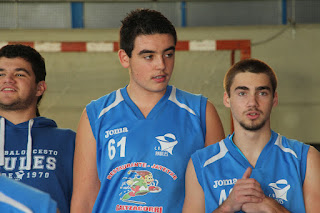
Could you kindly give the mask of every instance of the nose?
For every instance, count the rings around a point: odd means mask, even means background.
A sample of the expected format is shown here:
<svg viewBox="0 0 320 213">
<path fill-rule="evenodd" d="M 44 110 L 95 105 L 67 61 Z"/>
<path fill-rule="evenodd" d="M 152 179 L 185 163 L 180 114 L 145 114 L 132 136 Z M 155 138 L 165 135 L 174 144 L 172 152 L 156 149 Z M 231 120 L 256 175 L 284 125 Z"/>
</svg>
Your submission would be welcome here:
<svg viewBox="0 0 320 213">
<path fill-rule="evenodd" d="M 157 70 L 164 70 L 166 66 L 165 64 L 165 60 L 163 56 L 159 56 L 156 61 L 156 64 L 155 65 Z"/>
<path fill-rule="evenodd" d="M 10 74 L 9 72 L 7 75 L 6 73 L 3 79 L 5 83 L 12 83 L 16 80 L 14 80 L 14 75 Z"/>
<path fill-rule="evenodd" d="M 247 105 L 251 107 L 259 106 L 258 105 L 258 97 L 254 94 L 248 96 L 248 101 Z"/>
</svg>

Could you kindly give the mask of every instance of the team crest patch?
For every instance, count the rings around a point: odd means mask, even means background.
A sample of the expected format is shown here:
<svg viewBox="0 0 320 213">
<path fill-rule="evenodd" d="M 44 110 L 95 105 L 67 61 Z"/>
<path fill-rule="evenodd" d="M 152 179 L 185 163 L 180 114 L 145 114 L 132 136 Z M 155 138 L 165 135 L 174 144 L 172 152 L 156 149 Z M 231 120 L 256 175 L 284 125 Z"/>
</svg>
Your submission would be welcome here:
<svg viewBox="0 0 320 213">
<path fill-rule="evenodd" d="M 269 185 L 275 194 L 269 196 L 272 197 L 278 201 L 281 205 L 284 201 L 288 201 L 287 198 L 287 193 L 288 191 L 291 187 L 285 179 L 281 179 L 274 183 L 270 183 Z"/>
<path fill-rule="evenodd" d="M 173 151 L 174 147 L 178 144 L 178 142 L 175 136 L 176 135 L 170 134 L 172 133 L 168 133 L 163 136 L 157 136 L 156 138 L 159 143 L 160 146 L 155 147 L 156 152 L 155 153 L 156 156 L 166 156 L 173 155 Z"/>
</svg>

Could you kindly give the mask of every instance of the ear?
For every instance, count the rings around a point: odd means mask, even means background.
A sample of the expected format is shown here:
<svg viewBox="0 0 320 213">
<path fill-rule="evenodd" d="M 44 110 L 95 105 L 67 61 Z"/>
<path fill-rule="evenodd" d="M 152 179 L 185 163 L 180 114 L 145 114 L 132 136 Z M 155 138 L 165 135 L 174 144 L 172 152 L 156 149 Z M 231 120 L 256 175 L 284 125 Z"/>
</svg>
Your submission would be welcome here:
<svg viewBox="0 0 320 213">
<path fill-rule="evenodd" d="M 278 96 L 277 92 L 274 93 L 273 102 L 273 107 L 276 107 L 278 104 Z"/>
<path fill-rule="evenodd" d="M 38 97 L 42 95 L 43 95 L 47 88 L 46 82 L 44 81 L 40 81 L 39 83 L 38 81 L 37 87 L 37 91 L 36 96 L 38 96 Z"/>
<path fill-rule="evenodd" d="M 121 64 L 124 68 L 128 68 L 130 64 L 129 59 L 129 57 L 123 49 L 120 49 L 118 52 L 118 56 Z"/>
<path fill-rule="evenodd" d="M 224 92 L 223 102 L 226 107 L 230 108 L 230 99 L 227 93 L 228 92 Z"/>
</svg>

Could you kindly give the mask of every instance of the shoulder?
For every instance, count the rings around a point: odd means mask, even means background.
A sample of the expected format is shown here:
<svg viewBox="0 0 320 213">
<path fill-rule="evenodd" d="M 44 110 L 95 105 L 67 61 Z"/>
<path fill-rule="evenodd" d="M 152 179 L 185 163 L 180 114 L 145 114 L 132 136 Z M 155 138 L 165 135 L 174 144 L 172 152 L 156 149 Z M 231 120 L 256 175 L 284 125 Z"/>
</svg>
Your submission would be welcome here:
<svg viewBox="0 0 320 213">
<path fill-rule="evenodd" d="M 206 100 L 208 99 L 201 94 L 196 94 L 192 93 L 176 88 L 173 86 L 172 87 L 172 92 L 175 92 L 178 100 L 180 99 L 183 100 L 191 100 L 198 101 L 202 99 L 206 99 Z"/>
<path fill-rule="evenodd" d="M 207 102 L 207 98 L 201 95 L 197 95 L 181 90 L 178 89 L 171 85 L 172 89 L 168 98 L 168 100 L 172 102 L 176 106 L 182 109 L 185 109 L 190 112 L 190 113 L 199 117 L 202 113 L 203 114 L 205 115 L 205 111 Z"/>
<path fill-rule="evenodd" d="M 203 168 L 209 165 L 210 165 L 221 162 L 219 160 L 223 158 L 226 154 L 228 151 L 227 146 L 226 148 L 225 142 L 226 141 L 222 140 L 220 142 L 213 144 L 201 149 L 196 151 L 192 156 L 192 159 L 194 164 L 198 164 L 198 166 L 203 167 Z"/>
<path fill-rule="evenodd" d="M 88 117 L 93 119 L 94 120 L 107 112 L 111 109 L 115 107 L 121 102 L 124 100 L 121 90 L 126 89 L 124 88 L 120 89 L 119 89 L 108 94 L 99 98 L 99 99 L 91 101 L 86 107 L 86 110 Z"/>
<path fill-rule="evenodd" d="M 100 105 L 102 103 L 107 103 L 111 101 L 114 101 L 116 98 L 118 93 L 118 95 L 120 94 L 121 96 L 121 89 L 117 89 L 119 90 L 116 90 L 97 99 L 91 101 L 87 106 L 91 106 Z"/>
<path fill-rule="evenodd" d="M 67 128 L 59 128 L 54 120 L 44 117 L 37 117 L 33 119 L 34 121 L 34 123 L 32 127 L 33 128 L 40 133 L 46 135 L 53 135 L 56 137 L 61 137 L 61 136 L 69 139 L 70 138 L 75 138 L 76 133 L 72 130 Z"/>
<path fill-rule="evenodd" d="M 296 157 L 300 159 L 301 157 L 306 155 L 310 147 L 310 145 L 308 145 L 302 142 L 295 139 L 290 139 L 286 137 L 279 134 L 278 133 L 278 137 L 276 141 L 275 140 L 275 145 L 276 145 L 285 153 L 289 153 Z"/>
<path fill-rule="evenodd" d="M 56 128 L 56 132 L 65 137 L 71 138 L 75 138 L 76 134 L 77 133 L 73 130 L 66 128 Z"/>
</svg>

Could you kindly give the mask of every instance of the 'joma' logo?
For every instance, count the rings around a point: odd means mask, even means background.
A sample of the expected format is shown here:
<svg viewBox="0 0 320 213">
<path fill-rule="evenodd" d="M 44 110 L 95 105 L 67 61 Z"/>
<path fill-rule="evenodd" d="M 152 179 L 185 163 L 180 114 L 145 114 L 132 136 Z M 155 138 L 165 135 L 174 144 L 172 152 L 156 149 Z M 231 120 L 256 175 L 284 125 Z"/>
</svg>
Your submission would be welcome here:
<svg viewBox="0 0 320 213">
<path fill-rule="evenodd" d="M 232 179 L 218 180 L 213 181 L 215 182 L 214 183 L 213 187 L 216 188 L 219 186 L 234 185 L 237 181 L 237 179 L 235 178 Z"/>
<path fill-rule="evenodd" d="M 117 134 L 128 132 L 128 131 L 127 127 L 122 127 L 124 128 L 119 128 L 111 130 L 109 130 L 105 131 L 105 138 L 109 138 L 107 137 Z"/>
</svg>

